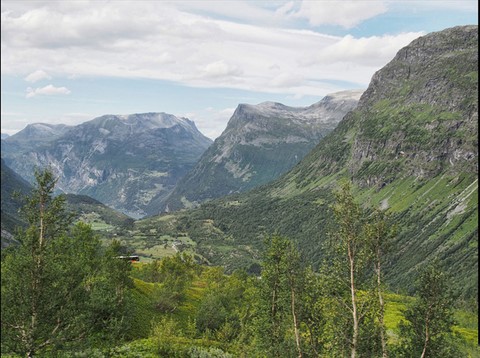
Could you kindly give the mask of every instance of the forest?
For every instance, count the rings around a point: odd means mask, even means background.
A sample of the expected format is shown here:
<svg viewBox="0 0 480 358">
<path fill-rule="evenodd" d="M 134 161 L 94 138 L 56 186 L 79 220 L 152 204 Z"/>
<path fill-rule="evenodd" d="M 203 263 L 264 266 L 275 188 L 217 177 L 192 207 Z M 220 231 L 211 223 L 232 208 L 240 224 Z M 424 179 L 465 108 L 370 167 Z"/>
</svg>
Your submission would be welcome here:
<svg viewBox="0 0 480 358">
<path fill-rule="evenodd" d="M 363 208 L 354 200 L 352 184 L 345 180 L 335 189 L 333 209 L 336 224 L 322 244 L 324 258 L 318 269 L 313 269 L 290 239 L 273 233 L 264 239 L 260 272 L 254 275 L 239 269 L 227 275 L 223 267 L 200 264 L 188 253 L 180 253 L 147 263 L 131 262 L 118 257 L 127 253 L 117 240 L 106 246 L 88 224 L 77 221 L 66 209 L 64 196 L 54 196 L 56 179 L 50 170 L 35 172 L 36 184 L 32 193 L 24 198 L 23 217 L 29 226 L 17 230 L 15 237 L 22 244 L 1 251 L 1 352 L 4 357 L 350 357 L 479 357 L 477 319 L 478 310 L 455 302 L 449 278 L 434 259 L 416 273 L 414 297 L 389 291 L 382 270 L 398 229 L 391 217 L 383 211 Z"/>
</svg>

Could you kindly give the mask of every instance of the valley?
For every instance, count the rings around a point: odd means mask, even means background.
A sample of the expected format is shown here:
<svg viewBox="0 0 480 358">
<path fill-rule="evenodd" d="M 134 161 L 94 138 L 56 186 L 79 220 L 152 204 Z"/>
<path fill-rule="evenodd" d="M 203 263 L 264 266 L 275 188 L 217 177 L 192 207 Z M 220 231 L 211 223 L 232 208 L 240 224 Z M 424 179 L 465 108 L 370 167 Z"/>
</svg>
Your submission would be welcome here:
<svg viewBox="0 0 480 358">
<path fill-rule="evenodd" d="M 426 357 L 479 357 L 478 338 L 478 26 L 457 26 L 421 36 L 398 51 L 394 58 L 374 74 L 366 90 L 349 90 L 332 93 L 308 107 L 291 107 L 275 102 L 238 105 L 222 134 L 214 142 L 200 132 L 193 121 L 162 112 L 101 116 L 76 126 L 36 124 L 2 140 L 2 273 L 9 305 L 1 306 L 11 324 L 20 314 L 12 308 L 18 294 L 16 279 L 26 291 L 33 288 L 48 294 L 48 280 L 73 288 L 61 297 L 52 292 L 52 307 L 45 298 L 46 312 L 58 313 L 53 303 L 67 297 L 66 318 L 71 324 L 45 319 L 58 348 L 35 347 L 46 356 L 64 350 L 69 358 L 77 348 L 83 356 L 276 357 L 282 352 L 289 357 L 359 356 L 364 357 L 413 357 L 429 351 Z M 73 337 L 91 332 L 89 344 L 77 346 L 74 339 L 63 347 L 62 329 Z M 17 350 L 16 335 L 8 333 L 8 353 L 28 351 Z M 140 262 L 115 261 L 124 254 L 140 256 Z M 27 326 L 33 322 L 27 313 L 22 313 Z M 24 216 L 19 210 L 26 201 L 20 197 L 28 198 Z M 34 172 L 37 167 L 47 167 L 46 172 Z M 76 226 L 63 225 L 71 219 Z"/>
</svg>

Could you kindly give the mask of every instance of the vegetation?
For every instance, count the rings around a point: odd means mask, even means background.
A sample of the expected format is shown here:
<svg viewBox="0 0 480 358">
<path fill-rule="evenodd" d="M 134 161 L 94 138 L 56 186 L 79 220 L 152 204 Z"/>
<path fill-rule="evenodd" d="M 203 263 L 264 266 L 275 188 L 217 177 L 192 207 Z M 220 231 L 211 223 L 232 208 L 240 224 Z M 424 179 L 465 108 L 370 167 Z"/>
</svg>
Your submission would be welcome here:
<svg viewBox="0 0 480 358">
<path fill-rule="evenodd" d="M 405 312 L 405 316 L 406 322 L 401 321 L 400 330 L 401 336 L 399 353 L 404 356 L 437 357 L 459 357 L 461 354 L 455 346 L 453 341 L 452 328 L 454 321 L 454 317 L 452 307 L 452 300 L 448 285 L 444 275 L 438 268 L 438 264 L 434 263 L 427 267 L 421 272 L 417 282 L 418 293 L 418 297 Z"/>
<path fill-rule="evenodd" d="M 317 272 L 306 264 L 292 240 L 276 235 L 266 237 L 260 259 L 261 271 L 259 276 L 250 275 L 240 269 L 227 276 L 223 268 L 196 263 L 193 256 L 184 252 L 147 263 L 132 264 L 115 258 L 121 248 L 118 243 L 109 247 L 103 246 L 87 224 L 68 225 L 72 218 L 64 212 L 63 197 L 52 197 L 55 181 L 49 171 L 37 173 L 37 184 L 24 210 L 29 227 L 18 235 L 21 245 L 2 251 L 2 355 L 89 357 L 328 357 L 336 356 L 375 357 L 395 356 L 458 357 L 480 353 L 470 339 L 479 335 L 466 311 L 454 311 L 445 275 L 429 265 L 418 277 L 416 298 L 390 294 L 383 289 L 381 270 L 382 258 L 389 246 L 379 238 L 393 237 L 394 231 L 384 214 L 360 208 L 353 199 L 350 183 L 344 183 L 336 194 L 337 229 L 331 232 L 332 243 L 323 247 L 331 253 Z M 464 326 L 454 326 L 454 312 L 463 320 Z"/>
<path fill-rule="evenodd" d="M 57 350 L 72 349 L 86 344 L 114 343 L 121 339 L 126 329 L 129 278 L 128 277 L 128 264 L 114 258 L 118 253 L 118 246 L 112 245 L 106 249 L 102 248 L 98 239 L 89 227 L 81 223 L 74 226 L 69 226 L 70 216 L 64 212 L 64 197 L 52 197 L 56 180 L 49 170 L 35 173 L 37 183 L 31 196 L 27 201 L 23 211 L 28 227 L 15 236 L 21 244 L 17 247 L 11 247 L 2 252 L 1 273 L 1 306 L 2 352 L 13 352 L 31 357 L 35 355 L 53 355 Z"/>
</svg>

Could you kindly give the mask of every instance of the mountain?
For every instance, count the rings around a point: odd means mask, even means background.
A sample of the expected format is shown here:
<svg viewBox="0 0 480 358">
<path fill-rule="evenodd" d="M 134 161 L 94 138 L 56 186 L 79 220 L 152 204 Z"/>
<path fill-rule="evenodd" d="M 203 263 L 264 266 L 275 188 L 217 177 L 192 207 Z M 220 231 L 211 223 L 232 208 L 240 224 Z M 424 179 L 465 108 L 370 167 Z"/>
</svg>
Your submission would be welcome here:
<svg viewBox="0 0 480 358">
<path fill-rule="evenodd" d="M 33 181 L 33 167 L 38 166 L 50 166 L 59 179 L 57 188 L 66 193 L 87 195 L 134 217 L 138 217 L 148 214 L 147 207 L 152 198 L 166 196 L 171 191 L 178 180 L 190 170 L 212 141 L 200 133 L 193 122 L 185 118 L 180 118 L 164 113 L 145 113 L 128 115 L 105 115 L 63 131 L 66 127 L 49 135 L 53 126 L 32 125 L 2 142 L 2 156 L 8 165 L 28 181 Z M 38 144 L 32 148 L 25 144 L 25 139 L 33 135 Z M 48 142 L 41 138 L 51 138 Z"/>
<path fill-rule="evenodd" d="M 161 209 L 168 211 L 195 206 L 204 201 L 234 193 L 243 192 L 276 179 L 295 165 L 327 134 L 333 130 L 347 112 L 355 107 L 363 90 L 350 90 L 331 94 L 309 107 L 290 107 L 276 102 L 265 102 L 257 105 L 241 104 L 236 109 L 225 130 L 202 156 L 197 164 L 178 184 L 166 200 L 159 205 Z"/>
<path fill-rule="evenodd" d="M 392 61 L 375 73 L 355 110 L 349 112 L 334 130 L 328 135 L 296 166 L 278 180 L 249 192 L 204 203 L 198 209 L 142 220 L 136 224 L 148 233 L 148 228 L 173 228 L 196 241 L 196 251 L 214 264 L 223 264 L 229 270 L 239 267 L 254 268 L 264 235 L 275 233 L 289 237 L 297 243 L 307 262 L 318 264 L 322 258 L 322 245 L 329 232 L 335 229 L 330 206 L 334 199 L 332 192 L 343 177 L 352 180 L 355 186 L 354 195 L 360 204 L 370 207 L 380 207 L 391 213 L 398 227 L 398 234 L 393 244 L 385 273 L 391 289 L 410 291 L 417 269 L 435 257 L 439 258 L 444 270 L 452 277 L 452 287 L 462 297 L 478 299 L 478 26 L 461 26 L 422 36 L 400 50 Z"/>
<path fill-rule="evenodd" d="M 5 139 L 9 137 L 9 134 L 5 133 L 1 133 L 1 139 Z"/>
<path fill-rule="evenodd" d="M 23 205 L 20 197 L 15 194 L 17 193 L 20 195 L 28 195 L 32 189 L 29 183 L 22 178 L 10 168 L 6 165 L 3 159 L 1 159 L 1 248 L 5 247 L 13 243 L 17 243 L 12 234 L 13 234 L 15 227 L 24 225 L 22 221 L 19 218 L 18 211 Z"/>
<path fill-rule="evenodd" d="M 28 124 L 25 128 L 14 135 L 7 138 L 6 137 L 6 141 L 11 143 L 14 142 L 26 142 L 30 141 L 39 142 L 47 142 L 57 138 L 67 132 L 72 126 L 61 124 L 34 123 L 32 124 Z"/>
<path fill-rule="evenodd" d="M 12 153 L 16 153 L 28 150 L 33 150 L 54 140 L 67 132 L 72 126 L 61 124 L 32 123 L 34 124 L 29 124 L 22 130 L 11 136 L 9 136 L 3 140 L 1 145 L 2 157 L 7 156 Z"/>
</svg>

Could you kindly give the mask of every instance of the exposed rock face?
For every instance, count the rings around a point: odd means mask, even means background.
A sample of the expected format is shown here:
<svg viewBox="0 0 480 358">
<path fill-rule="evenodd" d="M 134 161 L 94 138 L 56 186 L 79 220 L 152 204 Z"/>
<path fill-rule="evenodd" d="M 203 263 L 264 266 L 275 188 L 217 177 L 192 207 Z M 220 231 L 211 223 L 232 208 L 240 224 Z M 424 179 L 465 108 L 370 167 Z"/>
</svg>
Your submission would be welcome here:
<svg viewBox="0 0 480 358">
<path fill-rule="evenodd" d="M 354 108 L 363 90 L 345 91 L 328 95 L 319 102 L 304 108 L 289 107 L 280 103 L 266 102 L 256 105 L 240 104 L 231 118 L 224 132 L 204 154 L 193 170 L 181 180 L 172 193 L 161 205 L 161 209 L 168 211 L 193 206 L 201 202 L 233 193 L 242 192 L 266 183 L 278 177 L 293 167 L 327 134 L 333 130 L 346 113 Z"/>
<path fill-rule="evenodd" d="M 28 146 L 17 147 L 13 150 L 2 151 L 2 155 L 13 169 L 29 181 L 33 180 L 33 166 L 50 166 L 59 178 L 57 188 L 66 193 L 85 194 L 134 217 L 139 217 L 149 213 L 145 211 L 152 198 L 167 195 L 179 179 L 191 169 L 201 155 L 211 143 L 211 140 L 202 135 L 190 120 L 163 113 L 145 113 L 124 116 L 114 115 L 106 115 L 74 127 L 50 141 L 37 146 L 33 150 Z M 14 139 L 25 135 L 22 131 L 4 141 L 4 147 L 8 147 L 9 142 L 22 142 Z"/>
<path fill-rule="evenodd" d="M 321 169 L 322 173 L 328 175 L 346 164 L 354 180 L 361 186 L 382 185 L 401 175 L 422 178 L 430 178 L 444 171 L 454 173 L 462 170 L 478 173 L 477 131 L 478 127 L 478 38 L 477 25 L 453 28 L 421 37 L 399 51 L 393 60 L 374 75 L 368 88 L 362 96 L 355 111 L 348 114 L 336 133 L 323 143 L 323 149 L 317 151 L 311 165 Z"/>
</svg>

